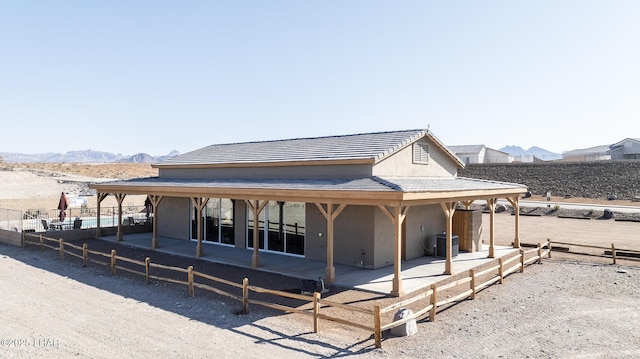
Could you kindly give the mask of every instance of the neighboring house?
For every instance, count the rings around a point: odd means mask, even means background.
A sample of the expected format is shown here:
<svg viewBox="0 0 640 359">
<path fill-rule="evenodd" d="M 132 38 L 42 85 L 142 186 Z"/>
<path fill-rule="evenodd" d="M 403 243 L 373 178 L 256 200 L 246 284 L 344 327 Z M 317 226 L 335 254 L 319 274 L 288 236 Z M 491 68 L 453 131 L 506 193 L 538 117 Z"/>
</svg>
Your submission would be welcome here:
<svg viewBox="0 0 640 359">
<path fill-rule="evenodd" d="M 585 149 L 580 149 L 564 152 L 562 155 L 562 161 L 569 162 L 599 161 L 602 160 L 610 160 L 611 156 L 608 152 L 611 146 L 605 145 L 597 146 Z"/>
<path fill-rule="evenodd" d="M 612 160 L 640 159 L 640 138 L 627 138 L 623 140 L 610 146 L 608 153 L 611 157 Z"/>
<path fill-rule="evenodd" d="M 509 163 L 513 162 L 514 157 L 508 153 L 486 147 L 485 145 L 464 145 L 460 146 L 448 146 L 449 150 L 456 154 L 465 164 L 492 163 Z"/>
<path fill-rule="evenodd" d="M 202 255 L 206 243 L 208 250 L 215 250 L 215 244 L 253 251 L 252 268 L 260 268 L 260 252 L 264 251 L 326 262 L 325 281 L 332 282 L 335 277 L 335 263 L 372 268 L 394 265 L 393 295 L 402 295 L 401 262 L 425 255 L 424 240 L 446 231 L 447 249 L 444 272 L 452 274 L 452 217 L 459 202 L 468 205 L 474 200 L 486 200 L 495 205 L 496 198 L 505 198 L 517 206 L 519 198 L 528 189 L 523 185 L 457 177 L 457 170 L 465 165 L 428 130 L 412 130 L 271 141 L 211 145 L 164 161 L 153 166 L 159 169 L 158 177 L 125 180 L 91 185 L 97 192 L 99 204 L 109 194 L 115 195 L 120 207 L 126 194 L 147 195 L 154 208 L 153 234 L 150 239 L 152 249 L 158 245 L 159 237 L 197 241 L 196 257 Z M 519 247 L 517 218 L 516 214 L 514 247 Z M 493 257 L 494 240 L 492 229 L 488 256 Z M 117 240 L 122 240 L 122 232 L 119 227 Z"/>
</svg>

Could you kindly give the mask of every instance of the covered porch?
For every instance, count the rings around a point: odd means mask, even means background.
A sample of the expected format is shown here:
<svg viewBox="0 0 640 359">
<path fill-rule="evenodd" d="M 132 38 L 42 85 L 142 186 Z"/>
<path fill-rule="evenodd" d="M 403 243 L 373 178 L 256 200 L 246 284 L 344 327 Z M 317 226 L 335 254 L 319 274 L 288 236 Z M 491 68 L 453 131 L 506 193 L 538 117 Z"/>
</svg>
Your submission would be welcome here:
<svg viewBox="0 0 640 359">
<path fill-rule="evenodd" d="M 375 293 L 388 294 L 394 278 L 394 265 L 378 269 L 362 269 L 351 266 L 336 264 L 334 285 L 345 288 L 351 288 Z M 430 287 L 430 285 L 449 276 L 442 271 L 447 258 L 426 256 L 415 259 L 403 261 L 401 275 L 405 292 L 409 293 Z M 260 252 L 261 264 L 259 270 L 304 279 L 317 279 L 325 273 L 326 262 L 265 252 Z M 203 244 L 207 247 L 200 259 L 213 262 L 247 268 L 251 267 L 253 251 L 249 249 L 240 248 L 211 244 Z M 451 260 L 455 263 L 452 275 L 466 271 L 484 264 L 496 258 L 504 256 L 519 250 L 513 247 L 499 246 L 494 247 L 494 258 L 489 258 L 489 245 L 484 245 L 482 249 L 473 253 L 462 252 Z M 160 252 L 192 258 L 197 246 L 197 242 L 161 237 L 157 239 L 163 244 L 155 250 Z M 152 233 L 139 233 L 137 234 L 128 234 L 123 241 L 118 241 L 117 236 L 104 236 L 99 239 L 111 242 L 118 243 L 138 248 L 148 249 L 152 238 Z"/>
<path fill-rule="evenodd" d="M 230 198 L 244 202 L 253 216 L 253 228 L 259 228 L 257 220 L 269 201 L 298 202 L 306 203 L 317 208 L 325 222 L 326 248 L 326 261 L 316 263 L 324 267 L 323 271 L 314 271 L 313 275 L 307 277 L 316 278 L 323 274 L 325 283 L 342 285 L 342 281 L 350 281 L 349 276 L 335 273 L 343 266 L 335 263 L 334 223 L 347 206 L 368 206 L 380 211 L 391 225 L 393 258 L 390 262 L 391 266 L 380 268 L 381 271 L 390 271 L 390 278 L 382 275 L 375 281 L 386 288 L 385 292 L 395 296 L 401 296 L 413 290 L 411 275 L 406 277 L 404 269 L 409 265 L 406 260 L 406 219 L 410 209 L 425 205 L 433 205 L 440 207 L 445 220 L 446 246 L 446 258 L 431 261 L 435 269 L 431 274 L 415 274 L 415 278 L 433 275 L 451 275 L 470 268 L 463 266 L 467 254 L 462 253 L 455 261 L 452 257 L 452 218 L 459 204 L 469 207 L 474 200 L 486 200 L 491 214 L 488 228 L 490 240 L 487 248 L 468 254 L 474 258 L 494 259 L 498 256 L 498 249 L 494 242 L 494 222 L 493 215 L 498 198 L 505 198 L 516 208 L 513 248 L 518 249 L 520 245 L 518 224 L 519 220 L 518 211 L 519 196 L 527 190 L 522 185 L 461 178 L 368 178 L 340 180 L 332 179 L 173 179 L 151 178 L 91 185 L 98 193 L 98 216 L 101 201 L 109 194 L 113 194 L 118 201 L 120 214 L 123 201 L 127 194 L 147 194 L 148 206 L 153 213 L 153 234 L 142 244 L 147 248 L 158 249 L 165 246 L 158 231 L 158 222 L 165 219 L 156 211 L 166 197 L 189 198 L 196 211 L 197 225 L 197 242 L 184 241 L 191 250 L 188 254 L 200 258 L 207 255 L 201 226 L 202 212 L 210 198 Z M 251 268 L 269 271 L 269 267 L 264 265 L 268 254 L 259 250 L 258 231 L 253 231 L 253 251 L 244 250 L 242 266 L 251 263 Z M 287 256 L 277 255 L 275 262 L 281 263 L 288 273 L 295 266 L 287 262 Z M 118 231 L 115 240 L 119 242 L 124 240 L 121 229 L 122 218 L 118 218 Z M 100 228 L 96 232 L 100 238 Z"/>
</svg>

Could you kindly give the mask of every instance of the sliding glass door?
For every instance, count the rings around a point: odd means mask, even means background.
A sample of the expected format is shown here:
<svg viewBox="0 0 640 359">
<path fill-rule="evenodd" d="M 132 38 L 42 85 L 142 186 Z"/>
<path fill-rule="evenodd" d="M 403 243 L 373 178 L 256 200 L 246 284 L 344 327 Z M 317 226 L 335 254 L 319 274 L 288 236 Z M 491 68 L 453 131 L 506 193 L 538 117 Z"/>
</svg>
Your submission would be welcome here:
<svg viewBox="0 0 640 359">
<path fill-rule="evenodd" d="M 202 213 L 203 241 L 210 243 L 230 245 L 235 245 L 234 226 L 234 200 L 226 199 L 211 198 L 207 203 Z M 191 238 L 197 241 L 197 232 L 196 209 L 192 205 L 191 210 Z"/>
<path fill-rule="evenodd" d="M 270 201 L 258 217 L 259 223 L 258 222 L 259 249 L 269 252 L 281 253 L 295 255 L 304 256 L 305 220 L 305 204 L 294 202 L 282 202 Z M 253 214 L 249 209 L 247 212 L 247 248 L 253 248 L 253 233 L 254 227 Z"/>
</svg>

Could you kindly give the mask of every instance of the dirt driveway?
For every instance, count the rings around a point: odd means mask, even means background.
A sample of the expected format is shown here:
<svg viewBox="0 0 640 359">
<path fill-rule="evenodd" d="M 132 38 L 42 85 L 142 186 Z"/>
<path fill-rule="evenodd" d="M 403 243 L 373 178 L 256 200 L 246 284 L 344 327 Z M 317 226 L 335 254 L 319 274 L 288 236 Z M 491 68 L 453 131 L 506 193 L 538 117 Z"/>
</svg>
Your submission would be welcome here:
<svg viewBox="0 0 640 359">
<path fill-rule="evenodd" d="M 0 357 L 12 357 L 171 358 L 215 357 L 224 358 L 281 356 L 288 358 L 353 356 L 367 358 L 455 357 L 459 358 L 532 357 L 640 357 L 640 267 L 577 262 L 573 260 L 547 260 L 541 265 L 528 266 L 524 274 L 515 273 L 508 277 L 503 285 L 495 285 L 479 293 L 475 301 L 467 300 L 440 311 L 435 322 L 421 321 L 415 336 L 398 338 L 385 335 L 382 349 L 375 349 L 370 333 L 323 321 L 318 334 L 313 333 L 311 320 L 307 317 L 253 307 L 248 315 L 235 315 L 239 303 L 212 295 L 188 296 L 184 286 L 162 283 L 146 286 L 141 279 L 120 275 L 112 277 L 104 267 L 81 268 L 79 260 L 70 259 L 60 260 L 54 250 L 45 252 L 0 245 Z M 520 226 L 533 226 L 522 233 L 546 237 L 548 232 L 560 234 L 563 228 L 585 226 L 587 221 L 552 218 L 537 218 L 534 222 L 524 218 Z M 598 221 L 609 225 L 608 233 L 628 233 L 621 227 L 639 228 L 640 224 Z M 495 218 L 510 224 L 512 215 Z"/>
</svg>

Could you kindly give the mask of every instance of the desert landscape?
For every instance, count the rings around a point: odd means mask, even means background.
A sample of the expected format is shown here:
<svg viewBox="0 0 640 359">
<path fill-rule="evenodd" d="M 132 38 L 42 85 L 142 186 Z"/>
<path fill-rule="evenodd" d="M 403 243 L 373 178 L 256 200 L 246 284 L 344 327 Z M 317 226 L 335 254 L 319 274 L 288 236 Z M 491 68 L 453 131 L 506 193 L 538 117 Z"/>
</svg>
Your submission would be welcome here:
<svg viewBox="0 0 640 359">
<path fill-rule="evenodd" d="M 313 333 L 310 318 L 254 306 L 247 315 L 237 315 L 238 302 L 214 294 L 190 297 L 183 286 L 160 282 L 147 286 L 140 278 L 125 274 L 111 276 L 106 267 L 92 266 L 83 268 L 80 260 L 72 258 L 61 260 L 54 250 L 41 252 L 34 248 L 20 248 L 1 244 L 0 249 L 0 301 L 2 308 L 0 323 L 0 356 L 11 358 L 34 357 L 90 357 L 94 358 L 121 357 L 141 358 L 156 357 L 188 358 L 213 356 L 222 358 L 280 356 L 289 358 L 354 356 L 368 358 L 458 357 L 463 358 L 528 357 L 532 358 L 563 357 L 639 357 L 640 352 L 640 269 L 636 262 L 621 260 L 615 265 L 602 258 L 559 254 L 509 276 L 502 285 L 496 284 L 479 293 L 476 300 L 463 300 L 439 312 L 435 323 L 424 319 L 418 322 L 418 333 L 409 337 L 394 337 L 385 332 L 382 349 L 375 349 L 370 333 L 330 322 L 321 322 L 321 332 Z M 88 182 L 114 179 L 153 176 L 155 170 L 148 165 L 124 164 L 92 165 L 50 164 L 1 164 L 0 169 L 0 203 L 11 204 L 19 200 L 56 200 L 60 192 L 81 193 Z M 581 220 L 548 216 L 530 217 L 522 216 L 521 240 L 526 243 L 536 243 L 548 239 L 607 244 L 614 242 L 621 248 L 638 249 L 640 223 L 603 220 Z M 496 214 L 498 235 L 504 245 L 512 238 L 513 218 L 509 213 Z M 331 299 L 338 301 L 372 300 L 371 294 L 340 290 Z M 620 201 L 625 205 L 634 205 L 629 201 Z"/>
</svg>

